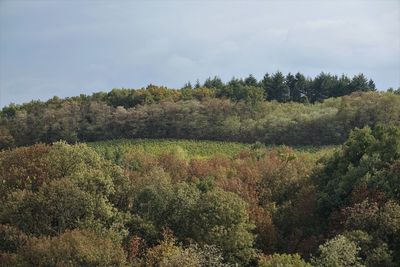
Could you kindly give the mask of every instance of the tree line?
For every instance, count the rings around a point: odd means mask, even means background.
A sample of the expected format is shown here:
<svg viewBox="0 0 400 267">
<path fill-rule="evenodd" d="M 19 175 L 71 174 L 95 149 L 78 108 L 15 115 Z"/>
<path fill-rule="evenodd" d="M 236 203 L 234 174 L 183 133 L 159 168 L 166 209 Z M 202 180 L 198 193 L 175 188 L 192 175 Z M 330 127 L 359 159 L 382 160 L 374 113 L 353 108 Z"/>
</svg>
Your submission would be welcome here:
<svg viewBox="0 0 400 267">
<path fill-rule="evenodd" d="M 300 73 L 293 74 L 289 73 L 285 76 L 282 72 L 278 71 L 272 74 L 266 73 L 259 82 L 252 74 L 243 79 L 232 78 L 228 83 L 224 83 L 221 79 L 216 76 L 213 78 L 208 78 L 202 85 L 202 87 L 209 88 L 216 88 L 216 97 L 225 97 L 236 100 L 242 100 L 248 98 L 244 92 L 249 91 L 253 94 L 253 98 L 263 98 L 269 101 L 275 100 L 279 102 L 293 102 L 312 103 L 332 97 L 336 97 L 350 94 L 356 91 L 376 91 L 375 83 L 372 79 L 368 79 L 361 73 L 350 78 L 344 74 L 340 76 L 322 72 L 314 78 L 307 77 Z M 192 88 L 192 84 L 188 83 L 182 88 Z M 198 81 L 193 88 L 200 88 L 201 86 Z"/>
<path fill-rule="evenodd" d="M 219 77 L 208 78 L 201 84 L 198 80 L 194 86 L 189 82 L 179 89 L 174 89 L 163 86 L 149 85 L 145 88 L 135 89 L 114 89 L 109 92 L 97 92 L 90 95 L 86 95 L 82 94 L 76 97 L 69 97 L 62 99 L 55 97 L 45 103 L 38 101 L 34 101 L 20 105 L 11 104 L 3 109 L 28 109 L 34 105 L 43 105 L 50 103 L 68 101 L 102 101 L 114 107 L 122 106 L 126 108 L 130 108 L 139 105 L 158 103 L 164 100 L 176 101 L 187 100 L 201 100 L 207 98 L 225 98 L 234 101 L 245 101 L 249 103 L 256 103 L 262 101 L 294 102 L 309 103 L 320 102 L 328 98 L 349 95 L 354 92 L 360 92 L 377 91 L 373 80 L 366 77 L 361 73 L 350 78 L 344 74 L 340 76 L 322 72 L 314 78 L 307 77 L 300 73 L 293 74 L 289 73 L 285 76 L 282 72 L 278 71 L 273 74 L 267 73 L 259 82 L 252 74 L 245 78 L 233 78 L 228 82 L 224 83 Z M 399 90 L 388 89 L 392 92 L 399 93 Z"/>
<path fill-rule="evenodd" d="M 4 108 L 0 114 L 0 148 L 28 145 L 40 142 L 48 143 L 64 140 L 70 143 L 125 138 L 175 138 L 235 141 L 252 143 L 257 141 L 266 144 L 307 145 L 329 145 L 342 143 L 353 128 L 367 126 L 374 127 L 379 124 L 400 124 L 400 95 L 394 93 L 364 92 L 357 92 L 347 96 L 332 98 L 313 104 L 308 104 L 292 102 L 286 103 L 263 101 L 253 105 L 243 100 L 237 101 L 202 96 L 199 100 L 182 100 L 176 101 L 167 99 L 157 102 L 126 108 L 118 102 L 120 98 L 109 98 L 120 104 L 114 106 L 105 101 L 82 97 L 63 99 L 54 98 L 46 102 L 32 102 L 19 106 L 11 105 Z M 177 92 L 165 90 L 170 94 Z"/>
</svg>

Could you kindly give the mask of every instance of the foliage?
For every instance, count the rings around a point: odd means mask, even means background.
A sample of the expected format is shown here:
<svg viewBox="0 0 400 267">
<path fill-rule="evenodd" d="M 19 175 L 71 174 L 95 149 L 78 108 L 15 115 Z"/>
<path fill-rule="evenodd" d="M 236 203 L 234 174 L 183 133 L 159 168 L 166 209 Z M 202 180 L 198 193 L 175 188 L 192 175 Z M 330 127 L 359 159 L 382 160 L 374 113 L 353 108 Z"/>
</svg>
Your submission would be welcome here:
<svg viewBox="0 0 400 267">
<path fill-rule="evenodd" d="M 262 257 L 259 263 L 259 267 L 292 267 L 290 266 L 297 267 L 311 267 L 311 265 L 303 260 L 298 254 L 273 254 L 273 255 Z"/>
<path fill-rule="evenodd" d="M 179 152 L 185 154 L 184 158 L 189 159 L 210 159 L 216 156 L 221 156 L 234 157 L 242 151 L 247 149 L 251 149 L 251 145 L 244 143 L 220 141 L 191 140 L 157 139 L 121 139 L 119 140 L 112 140 L 87 143 L 88 146 L 94 149 L 97 153 L 110 160 L 118 164 L 122 164 L 126 161 L 125 156 L 133 152 L 139 159 L 137 160 L 131 159 L 131 161 L 142 161 L 143 163 L 145 157 L 149 157 L 149 155 L 158 156 L 167 154 L 171 154 L 175 155 Z M 336 146 L 315 146 L 313 147 L 296 147 L 292 148 L 298 153 L 305 154 L 318 158 L 322 155 L 329 154 Z"/>
<path fill-rule="evenodd" d="M 343 234 L 350 240 L 356 243 L 361 248 L 360 253 L 361 258 L 364 262 L 366 266 L 388 266 L 386 267 L 396 266 L 393 257 L 393 252 L 384 241 L 365 232 L 360 230 L 356 230 L 352 231 L 346 232 Z"/>
<path fill-rule="evenodd" d="M 253 145 L 227 142 L 160 140 L 115 140 L 88 144 L 70 144 L 59 142 L 7 149 L 0 152 L 0 187 L 2 204 L 0 208 L 0 262 L 7 266 L 263 266 L 309 266 L 308 259 L 314 266 L 398 266 L 400 238 L 399 167 L 399 127 L 392 125 L 375 125 L 380 119 L 372 123 L 372 127 L 354 130 L 341 148 L 266 146 L 260 142 Z M 214 120 L 213 125 L 224 122 L 215 129 L 204 129 L 223 135 L 236 133 L 231 129 L 242 129 L 242 116 L 259 116 L 248 112 L 245 101 L 234 103 L 224 100 L 209 99 L 184 104 L 186 108 L 207 103 L 215 117 L 205 117 L 203 121 Z M 260 102 L 251 108 L 267 116 L 280 113 L 281 119 L 288 115 L 286 107 L 290 106 L 316 114 L 321 107 L 333 109 L 348 100 L 335 99 L 312 105 Z M 127 120 L 132 119 L 131 115 L 141 109 L 152 114 L 157 111 L 167 117 L 162 131 L 174 128 L 177 133 L 182 130 L 172 119 L 177 114 L 174 102 L 160 100 L 160 104 L 142 106 L 129 110 L 119 107 L 114 109 Z M 83 133 L 88 134 L 94 131 L 98 137 L 104 134 L 105 116 L 90 118 L 102 120 L 98 127 L 88 123 Z M 254 86 L 254 76 L 243 81 L 235 80 L 241 86 Z M 50 104 L 61 109 L 63 102 L 55 97 Z M 359 101 L 364 98 L 370 100 L 373 94 L 353 95 Z M 293 76 L 288 88 L 296 88 L 297 76 Z M 387 101 L 387 95 L 374 94 L 378 101 Z M 6 116 L 18 114 L 19 110 L 9 109 Z M 231 114 L 226 122 L 224 113 L 234 112 L 242 112 Z M 285 133 L 283 126 L 281 133 L 294 138 L 295 134 Z M 28 108 L 34 110 L 39 107 L 34 103 Z M 152 127 L 157 127 L 159 122 L 151 121 Z M 108 110 L 103 106 L 94 113 Z M 136 121 L 130 121 L 132 127 L 143 127 L 135 125 Z M 117 125 L 119 120 L 112 120 L 113 125 Z M 153 94 L 162 97 L 162 91 Z M 273 132 L 269 132 L 268 138 L 273 138 Z"/>
<path fill-rule="evenodd" d="M 311 260 L 314 266 L 328 267 L 363 266 L 358 255 L 360 248 L 353 242 L 349 240 L 345 237 L 341 235 L 338 235 L 324 244 L 319 247 L 319 255 Z"/>
<path fill-rule="evenodd" d="M 16 252 L 18 248 L 19 248 L 25 245 L 28 241 L 28 236 L 16 227 L 11 225 L 0 224 L 0 251 L 7 252 Z"/>
<path fill-rule="evenodd" d="M 400 176 L 398 172 L 393 173 L 393 169 L 397 168 L 400 157 L 400 128 L 393 126 L 378 126 L 372 130 L 368 127 L 361 129 L 354 130 L 350 135 L 349 139 L 344 143 L 342 149 L 326 162 L 325 166 L 320 172 L 316 174 L 315 181 L 319 188 L 318 199 L 319 210 L 325 214 L 336 208 L 341 207 L 350 201 L 349 197 L 353 189 L 358 187 L 377 188 L 390 197 L 399 200 L 398 184 Z"/>
<path fill-rule="evenodd" d="M 90 97 L 79 97 L 63 99 L 52 99 L 46 102 L 33 102 L 21 105 L 11 105 L 0 112 L 0 149 L 10 147 L 34 144 L 40 142 L 49 143 L 64 140 L 70 143 L 105 140 L 121 138 L 156 138 L 201 139 L 227 141 L 252 142 L 257 141 L 268 144 L 305 145 L 329 145 L 342 143 L 354 127 L 374 126 L 380 123 L 400 124 L 400 96 L 393 93 L 364 92 L 370 89 L 337 98 L 327 98 L 320 90 L 316 97 L 314 91 L 302 93 L 305 81 L 301 76 L 290 76 L 293 81 L 283 82 L 284 76 L 279 73 L 261 82 L 261 87 L 250 85 L 241 80 L 233 80 L 221 89 L 202 88 L 215 93 L 217 97 L 212 97 L 212 93 L 202 92 L 207 96 L 193 97 L 194 92 L 186 92 L 185 98 L 180 91 L 152 86 L 144 90 L 114 90 L 107 94 L 95 94 Z M 262 101 L 267 91 L 282 102 Z M 131 99 L 137 99 L 136 93 L 144 96 L 139 105 L 130 103 Z M 338 97 L 344 94 L 335 93 L 329 97 Z M 328 88 L 337 88 L 326 81 Z M 314 104 L 298 103 L 309 101 L 309 97 Z M 293 89 L 293 95 L 289 92 Z"/>
<path fill-rule="evenodd" d="M 35 238 L 31 238 L 26 245 L 22 246 L 18 252 L 18 261 L 21 266 L 108 266 L 127 266 L 126 261 L 126 257 L 123 248 L 108 238 L 99 236 L 92 232 L 80 230 L 68 231 L 59 236 L 50 238 L 46 237 Z"/>
<path fill-rule="evenodd" d="M 174 239 L 169 237 L 164 240 L 158 245 L 148 250 L 146 254 L 146 266 L 172 266 L 176 267 L 181 266 L 186 266 L 191 267 L 200 266 L 201 260 L 199 256 L 196 252 L 189 248 L 185 249 L 176 245 Z"/>
<path fill-rule="evenodd" d="M 185 183 L 180 183 L 172 188 L 168 186 L 161 187 L 156 185 L 150 186 L 146 186 L 139 192 L 134 205 L 134 209 L 135 213 L 144 218 L 151 221 L 160 229 L 167 227 L 171 229 L 180 240 L 192 239 L 201 245 L 215 245 L 221 249 L 225 259 L 230 262 L 235 263 L 248 263 L 252 258 L 255 252 L 252 248 L 253 236 L 249 231 L 253 228 L 248 220 L 245 203 L 238 197 L 234 194 L 215 189 L 207 192 L 202 192 L 198 189 Z"/>
</svg>

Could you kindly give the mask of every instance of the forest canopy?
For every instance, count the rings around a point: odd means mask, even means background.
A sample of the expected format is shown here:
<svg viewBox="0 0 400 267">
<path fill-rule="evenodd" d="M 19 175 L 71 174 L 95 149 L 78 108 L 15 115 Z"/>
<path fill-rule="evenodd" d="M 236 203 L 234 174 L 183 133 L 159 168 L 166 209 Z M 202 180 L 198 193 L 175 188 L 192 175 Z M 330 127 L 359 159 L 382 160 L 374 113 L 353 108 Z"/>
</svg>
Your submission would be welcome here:
<svg viewBox="0 0 400 267">
<path fill-rule="evenodd" d="M 387 125 L 353 130 L 343 146 L 328 153 L 319 161 L 311 154 L 285 147 L 268 148 L 260 144 L 249 146 L 233 156 L 215 154 L 207 158 L 190 157 L 181 149 L 159 154 L 150 154 L 128 149 L 111 154 L 103 153 L 105 148 L 100 142 L 93 148 L 83 144 L 70 145 L 61 141 L 50 145 L 39 144 L 0 152 L 0 188 L 2 205 L 0 210 L 1 262 L 8 266 L 56 266 L 70 264 L 77 266 L 340 266 L 399 266 L 400 211 L 398 185 L 400 180 L 400 127 Z"/>
<path fill-rule="evenodd" d="M 0 113 L 0 260 L 2 266 L 291 266 L 380 266 L 398 267 L 400 262 L 400 91 L 377 92 L 373 82 L 361 74 L 350 78 L 322 73 L 313 79 L 277 72 L 258 81 L 253 76 L 224 83 L 217 77 L 207 79 L 203 84 L 186 84 L 182 89 L 170 89 L 153 85 L 140 89 L 121 89 L 61 99 L 56 97 L 44 102 L 38 101 L 4 107 Z"/>
<path fill-rule="evenodd" d="M 122 138 L 162 138 L 216 140 L 234 141 L 252 143 L 257 141 L 266 144 L 307 145 L 325 145 L 340 144 L 345 140 L 352 129 L 367 126 L 374 127 L 379 124 L 400 124 L 400 95 L 392 92 L 356 92 L 351 95 L 328 99 L 312 104 L 292 102 L 282 103 L 275 101 L 258 100 L 257 94 L 250 94 L 252 101 L 215 97 L 207 88 L 191 89 L 195 95 L 201 91 L 200 98 L 179 99 L 177 91 L 155 86 L 142 91 L 148 93 L 150 101 L 126 109 L 121 98 L 113 98 L 117 94 L 124 94 L 125 90 L 112 90 L 105 99 L 85 96 L 62 99 L 56 97 L 45 102 L 32 102 L 21 105 L 11 105 L 4 107 L 0 113 L 0 148 L 34 144 L 40 142 L 48 143 L 64 140 L 70 143 L 94 141 Z"/>
</svg>

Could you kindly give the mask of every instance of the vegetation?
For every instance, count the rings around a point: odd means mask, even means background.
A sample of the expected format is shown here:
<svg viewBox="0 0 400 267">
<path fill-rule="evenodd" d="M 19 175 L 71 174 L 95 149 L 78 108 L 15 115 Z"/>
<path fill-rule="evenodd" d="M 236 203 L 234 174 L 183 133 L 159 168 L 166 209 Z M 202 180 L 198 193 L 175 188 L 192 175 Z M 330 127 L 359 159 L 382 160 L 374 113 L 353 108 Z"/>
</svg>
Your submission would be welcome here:
<svg viewBox="0 0 400 267">
<path fill-rule="evenodd" d="M 40 144 L 0 152 L 0 169 L 2 205 L 0 210 L 1 260 L 7 266 L 55 266 L 59 265 L 102 266 L 228 266 L 236 264 L 242 266 L 399 266 L 400 207 L 398 194 L 400 151 L 400 128 L 396 126 L 379 126 L 354 130 L 340 149 L 327 151 L 318 162 L 311 152 L 297 151 L 287 147 L 266 147 L 260 144 L 246 146 L 236 154 L 231 149 L 239 144 L 207 144 L 216 151 L 222 147 L 227 153 L 212 153 L 204 158 L 182 148 L 195 147 L 196 142 L 183 141 L 180 149 L 175 148 L 177 141 L 166 141 L 173 149 L 148 153 L 135 149 L 148 141 L 131 142 L 132 147 L 119 152 L 118 158 L 104 158 L 103 148 L 111 145 L 107 142 L 92 144 L 100 154 L 85 144 L 70 145 L 62 142 L 46 145 Z"/>
<path fill-rule="evenodd" d="M 69 143 L 116 139 L 121 138 L 164 138 L 231 141 L 250 143 L 258 141 L 265 144 L 306 145 L 329 145 L 340 144 L 347 138 L 350 131 L 356 127 L 361 128 L 365 126 L 374 127 L 379 124 L 400 124 L 400 96 L 393 93 L 358 93 L 340 98 L 330 99 L 318 104 L 284 103 L 263 101 L 253 105 L 244 101 L 234 102 L 228 99 L 208 98 L 201 100 L 182 100 L 177 102 L 166 100 L 156 104 L 141 105 L 131 108 L 109 106 L 106 102 L 82 99 L 50 100 L 45 103 L 32 103 L 20 106 L 10 106 L 3 108 L 0 117 L 0 144 L 2 148 L 33 144 L 39 142 L 49 143 L 65 139 Z"/>
<path fill-rule="evenodd" d="M 213 142 L 201 140 L 196 141 L 194 140 L 159 139 L 158 139 L 122 139 L 118 140 L 112 140 L 87 143 L 90 147 L 94 148 L 97 152 L 105 157 L 118 163 L 120 158 L 125 154 L 134 151 L 138 153 L 143 153 L 156 156 L 168 153 L 172 153 L 177 156 L 193 158 L 210 158 L 216 155 L 223 155 L 231 157 L 236 155 L 242 150 L 251 148 L 251 144 L 233 142 L 213 141 Z M 331 147 L 327 147 L 328 151 Z"/>
<path fill-rule="evenodd" d="M 0 123 L 0 265 L 5 266 L 300 266 L 400 266 L 400 96 L 395 92 L 357 92 L 340 97 L 358 87 L 362 91 L 373 91 L 373 83 L 357 76 L 351 80 L 322 74 L 311 81 L 299 75 L 291 76 L 277 73 L 259 82 L 251 76 L 243 80 L 234 79 L 226 85 L 216 77 L 192 88 L 189 84 L 178 91 L 153 86 L 139 90 L 118 90 L 86 96 L 7 106 L 0 113 Z"/>
<path fill-rule="evenodd" d="M 98 153 L 104 157 L 118 164 L 122 162 L 122 159 L 125 154 L 134 152 L 140 154 L 146 154 L 154 156 L 159 156 L 165 154 L 172 154 L 177 157 L 192 159 L 210 159 L 216 156 L 221 156 L 234 157 L 242 151 L 264 147 L 262 143 L 250 144 L 234 142 L 212 141 L 199 140 L 155 139 L 115 139 L 117 140 L 102 141 L 86 143 L 88 146 L 93 148 Z M 306 154 L 310 157 L 314 157 L 316 160 L 325 155 L 332 153 L 337 146 L 304 146 L 293 148 L 294 153 L 302 154 Z M 286 146 L 267 146 L 271 148 L 279 148 L 283 149 Z"/>
</svg>

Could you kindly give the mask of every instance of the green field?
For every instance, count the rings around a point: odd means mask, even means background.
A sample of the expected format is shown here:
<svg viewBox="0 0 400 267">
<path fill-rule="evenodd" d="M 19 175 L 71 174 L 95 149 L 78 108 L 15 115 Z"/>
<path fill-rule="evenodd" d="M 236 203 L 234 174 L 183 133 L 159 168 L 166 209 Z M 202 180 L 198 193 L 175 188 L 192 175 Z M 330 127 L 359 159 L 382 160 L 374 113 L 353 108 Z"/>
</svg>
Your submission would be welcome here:
<svg viewBox="0 0 400 267">
<path fill-rule="evenodd" d="M 254 146 L 251 144 L 232 142 L 214 141 L 194 140 L 156 139 L 118 139 L 120 140 L 101 141 L 88 143 L 88 145 L 96 150 L 100 154 L 106 157 L 106 158 L 118 161 L 119 157 L 128 152 L 135 152 L 153 155 L 160 155 L 166 153 L 184 153 L 189 158 L 210 158 L 216 155 L 221 155 L 231 157 L 235 156 L 242 150 L 250 149 Z M 325 146 L 319 147 L 306 146 L 293 148 L 297 153 L 306 154 L 319 158 L 324 155 L 333 151 L 337 147 L 333 146 Z M 269 148 L 278 147 L 283 147 L 281 146 L 269 146 Z"/>
</svg>

